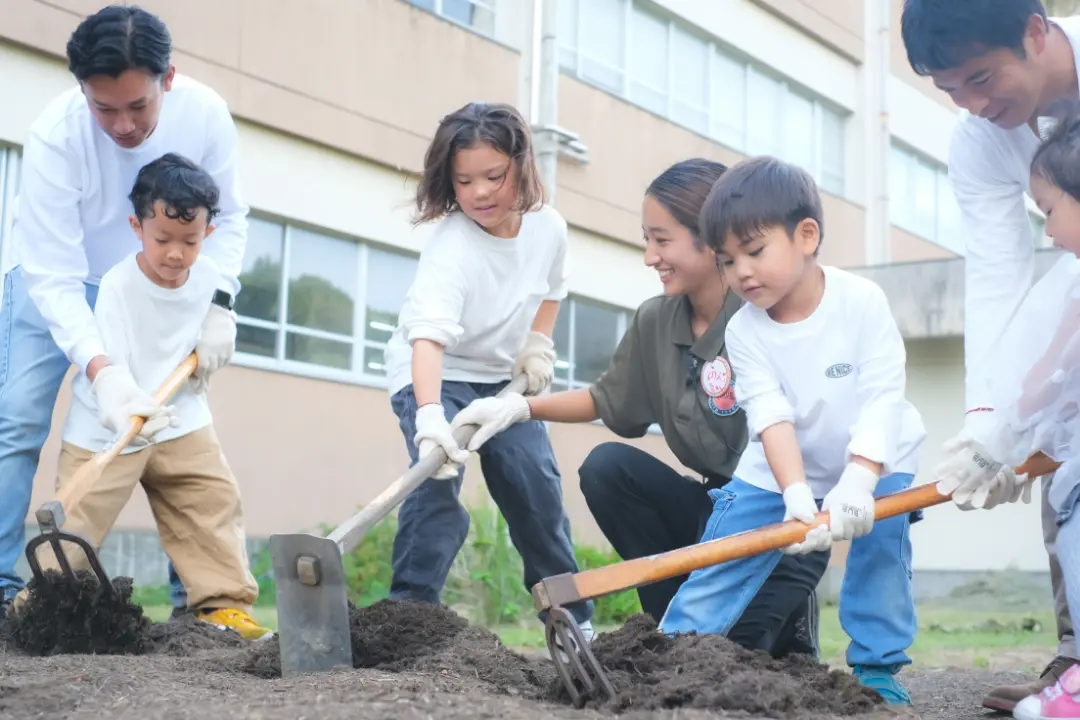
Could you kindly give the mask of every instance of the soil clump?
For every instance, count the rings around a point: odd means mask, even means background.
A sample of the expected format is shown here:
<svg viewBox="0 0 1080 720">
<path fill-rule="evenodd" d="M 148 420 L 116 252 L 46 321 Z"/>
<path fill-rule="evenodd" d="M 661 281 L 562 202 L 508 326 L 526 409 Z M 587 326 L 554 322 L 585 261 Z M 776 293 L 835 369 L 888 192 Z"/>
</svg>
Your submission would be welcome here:
<svg viewBox="0 0 1080 720">
<path fill-rule="evenodd" d="M 881 697 L 841 670 L 833 670 L 803 655 L 776 660 L 764 652 L 747 650 L 719 635 L 689 635 L 670 637 L 659 631 L 651 617 L 642 613 L 614 632 L 599 635 L 591 648 L 617 692 L 614 700 L 590 700 L 588 707 L 614 713 L 685 708 L 720 710 L 794 718 L 826 715 L 855 716 L 881 710 Z M 354 667 L 387 671 L 475 677 L 495 693 L 566 705 L 570 699 L 547 658 L 528 658 L 505 647 L 493 633 L 470 625 L 449 608 L 420 602 L 382 600 L 367 608 L 349 607 Z M 281 677 L 280 649 L 276 638 L 251 649 L 241 666 L 243 672 L 265 678 Z"/>
<path fill-rule="evenodd" d="M 720 635 L 685 634 L 671 637 L 659 631 L 651 616 L 639 614 L 615 631 L 598 635 L 592 646 L 592 651 L 616 690 L 615 699 L 600 703 L 590 701 L 589 706 L 616 712 L 686 708 L 748 713 L 773 717 L 796 718 L 826 715 L 855 716 L 882 709 L 883 701 L 876 692 L 861 685 L 853 676 L 840 670 L 833 670 L 807 656 L 795 654 L 776 660 L 766 652 L 746 649 Z M 568 702 L 570 698 L 560 683 L 553 687 L 553 700 Z"/>
<path fill-rule="evenodd" d="M 140 655 L 154 653 L 187 656 L 198 650 L 239 647 L 245 643 L 235 631 L 216 628 L 198 621 L 192 614 L 170 623 L 154 623 L 144 615 L 142 607 L 131 602 L 133 583 L 131 578 L 123 577 L 111 579 L 112 593 L 103 591 L 96 575 L 90 571 L 79 570 L 74 582 L 59 571 L 46 571 L 43 582 L 34 576 L 28 583 L 28 598 L 17 614 L 10 611 L 0 623 L 0 646 L 33 656 L 68 654 L 109 655 Z"/>
</svg>

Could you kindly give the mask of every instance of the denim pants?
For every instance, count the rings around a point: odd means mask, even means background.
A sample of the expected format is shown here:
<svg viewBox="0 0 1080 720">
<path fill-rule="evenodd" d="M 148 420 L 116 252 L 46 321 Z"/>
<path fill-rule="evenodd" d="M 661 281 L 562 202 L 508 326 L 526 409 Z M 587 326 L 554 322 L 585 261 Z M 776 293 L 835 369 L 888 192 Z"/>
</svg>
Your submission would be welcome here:
<svg viewBox="0 0 1080 720">
<path fill-rule="evenodd" d="M 876 521 L 871 532 L 851 542 L 841 591 L 839 612 L 841 624 L 850 641 L 847 653 L 847 664 L 895 667 L 911 663 L 906 651 L 914 640 L 917 625 L 911 582 L 911 547 L 909 531 L 911 515 L 906 514 Z M 778 549 L 746 558 L 738 559 L 693 572 L 674 597 L 662 621 L 661 631 L 728 634 L 783 556 Z M 735 477 L 726 487 L 710 491 L 715 506 L 701 541 L 724 537 L 782 521 L 785 511 L 782 495 L 755 487 Z M 909 488 L 914 477 L 908 474 L 891 474 L 880 479 L 875 497 Z"/>
<path fill-rule="evenodd" d="M 16 566 L 25 549 L 25 520 L 29 510 L 33 483 L 42 450 L 51 428 L 54 408 L 61 384 L 71 364 L 55 343 L 47 326 L 27 292 L 19 266 L 5 274 L 3 299 L 0 311 L 0 598 L 11 599 L 25 586 L 24 580 L 16 573 Z M 96 301 L 98 286 L 86 283 L 86 298 L 92 309 Z M 183 588 L 177 577 L 173 585 L 173 596 L 177 595 L 176 586 Z M 170 562 L 170 576 L 175 577 Z"/>
<path fill-rule="evenodd" d="M 709 490 L 726 486 L 728 478 L 709 479 L 704 482 L 685 476 L 643 450 L 621 442 L 604 442 L 592 449 L 579 470 L 580 487 L 593 517 L 620 557 L 625 560 L 652 556 L 699 543 L 714 508 Z M 819 657 L 818 637 L 819 613 L 815 589 L 828 565 L 830 552 L 782 556 L 726 637 L 744 647 L 767 651 L 775 658 L 797 653 Z M 689 576 L 685 574 L 636 588 L 644 612 L 659 623 L 676 591 Z"/>
<path fill-rule="evenodd" d="M 569 520 L 563 508 L 561 478 L 544 423 L 532 420 L 511 426 L 487 441 L 478 451 L 483 476 L 491 496 L 507 522 L 511 542 L 523 560 L 524 584 L 527 590 L 548 576 L 579 571 L 572 544 Z M 464 471 L 455 478 L 445 480 L 428 478 L 403 501 L 398 518 L 398 530 L 393 544 L 390 598 L 437 603 L 454 560 L 467 537 L 471 517 L 458 500 Z M 443 381 L 440 398 L 448 420 L 475 399 L 493 396 L 508 383 L 486 384 Z M 418 462 L 418 451 L 414 443 L 417 403 L 410 384 L 393 395 L 390 402 L 403 434 L 412 466 Z M 593 611 L 592 600 L 566 606 L 579 624 L 590 619 Z M 541 621 L 546 620 L 546 613 L 540 613 Z"/>
</svg>

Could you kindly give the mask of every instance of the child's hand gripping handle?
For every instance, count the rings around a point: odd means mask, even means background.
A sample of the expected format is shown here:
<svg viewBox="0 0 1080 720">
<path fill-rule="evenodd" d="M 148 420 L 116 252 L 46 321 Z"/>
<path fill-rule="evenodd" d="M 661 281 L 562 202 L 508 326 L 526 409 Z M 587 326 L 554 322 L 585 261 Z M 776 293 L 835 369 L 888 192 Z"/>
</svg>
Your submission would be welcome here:
<svg viewBox="0 0 1080 720">
<path fill-rule="evenodd" d="M 59 504 L 60 509 L 72 507 L 79 502 L 112 460 L 116 458 L 139 433 L 145 421 L 144 417 L 132 416 L 126 432 L 106 451 L 95 455 L 79 469 L 68 483 L 57 491 L 54 502 Z M 198 366 L 198 359 L 194 351 L 167 377 L 154 394 L 154 400 L 159 405 L 165 405 L 187 381 Z M 38 520 L 41 524 L 41 512 L 47 507 L 55 507 L 48 502 L 39 512 Z M 54 518 L 57 527 L 63 524 L 63 518 Z"/>
</svg>

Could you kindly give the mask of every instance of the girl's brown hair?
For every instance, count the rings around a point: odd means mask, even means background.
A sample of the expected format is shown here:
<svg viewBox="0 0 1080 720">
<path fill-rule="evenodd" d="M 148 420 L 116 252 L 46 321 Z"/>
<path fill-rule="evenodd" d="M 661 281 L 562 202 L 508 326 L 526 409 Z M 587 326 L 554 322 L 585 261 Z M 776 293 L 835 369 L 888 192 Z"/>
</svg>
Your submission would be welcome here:
<svg viewBox="0 0 1080 720">
<path fill-rule="evenodd" d="M 528 124 L 514 107 L 500 103 L 470 103 L 442 118 L 425 156 L 423 175 L 417 189 L 416 198 L 417 215 L 414 224 L 436 220 L 459 209 L 453 186 L 453 160 L 457 152 L 481 142 L 510 157 L 515 166 L 517 179 L 515 210 L 525 212 L 542 207 L 546 197 L 532 151 L 531 134 Z"/>
</svg>

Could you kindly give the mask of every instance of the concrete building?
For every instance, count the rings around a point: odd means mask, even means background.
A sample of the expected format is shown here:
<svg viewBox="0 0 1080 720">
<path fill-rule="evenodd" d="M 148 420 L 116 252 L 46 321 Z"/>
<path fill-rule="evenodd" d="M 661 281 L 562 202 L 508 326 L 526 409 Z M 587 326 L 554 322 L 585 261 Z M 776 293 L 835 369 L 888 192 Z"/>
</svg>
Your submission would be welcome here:
<svg viewBox="0 0 1080 720">
<path fill-rule="evenodd" d="M 407 465 L 403 441 L 385 393 L 381 357 L 427 232 L 409 226 L 410 190 L 438 118 L 471 100 L 508 101 L 532 115 L 529 0 L 185 0 L 144 0 L 171 26 L 177 69 L 211 85 L 227 99 L 239 125 L 243 189 L 253 209 L 244 278 L 238 356 L 214 383 L 211 400 L 228 457 L 242 484 L 252 540 L 337 522 L 384 489 Z M 946 176 L 947 148 L 955 113 L 946 96 L 909 69 L 899 34 L 899 0 L 559 0 L 558 122 L 587 146 L 587 162 L 567 156 L 559 160 L 556 206 L 569 221 L 575 274 L 556 332 L 559 387 L 580 387 L 599 377 L 637 305 L 661 288 L 643 261 L 639 213 L 643 190 L 654 176 L 676 160 L 701 155 L 731 163 L 749 154 L 773 153 L 804 165 L 819 182 L 826 204 L 823 261 L 867 273 L 887 289 L 909 344 L 909 395 L 922 412 L 930 433 L 923 454 L 924 479 L 943 441 L 959 426 L 962 408 L 962 241 Z M 102 0 L 1 0 L 0 13 L 0 254 L 6 253 L 12 202 L 18 192 L 20 144 L 30 123 L 49 99 L 73 84 L 61 54 L 76 22 L 101 6 Z M 976 515 L 940 506 L 913 530 L 915 571 L 945 573 L 1001 569 L 1045 570 L 1037 504 Z M 146 501 L 138 492 L 109 541 L 112 568 L 148 580 L 164 577 Z M 551 427 L 577 541 L 603 543 L 577 487 L 577 468 L 591 447 L 614 436 L 602 426 Z M 32 502 L 35 508 L 52 491 L 58 443 L 54 432 L 45 448 Z M 659 434 L 634 443 L 675 464 Z M 480 468 L 474 465 L 463 496 L 475 498 Z M 58 424 L 67 408 L 66 389 L 56 410 Z"/>
</svg>

